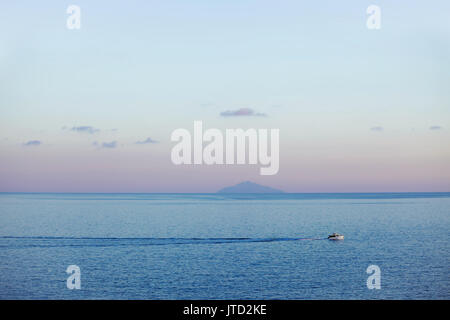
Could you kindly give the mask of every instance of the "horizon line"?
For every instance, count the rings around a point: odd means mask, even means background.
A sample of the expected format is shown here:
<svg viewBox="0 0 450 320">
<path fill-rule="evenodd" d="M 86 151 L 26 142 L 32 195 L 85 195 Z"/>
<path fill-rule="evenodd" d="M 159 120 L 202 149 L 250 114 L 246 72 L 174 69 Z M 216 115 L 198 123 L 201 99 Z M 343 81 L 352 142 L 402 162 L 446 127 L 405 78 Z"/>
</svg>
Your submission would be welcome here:
<svg viewBox="0 0 450 320">
<path fill-rule="evenodd" d="M 418 193 L 427 194 L 446 193 L 450 194 L 450 191 L 394 191 L 372 192 L 272 192 L 257 192 L 253 193 L 243 192 L 232 193 L 224 192 L 62 192 L 42 191 L 44 192 L 36 191 L 37 192 L 31 191 L 27 192 L 17 191 L 0 191 L 0 194 L 219 194 L 223 195 L 230 194 L 248 194 L 271 195 L 296 194 L 395 194 L 393 193 L 402 194 L 411 194 Z"/>
</svg>

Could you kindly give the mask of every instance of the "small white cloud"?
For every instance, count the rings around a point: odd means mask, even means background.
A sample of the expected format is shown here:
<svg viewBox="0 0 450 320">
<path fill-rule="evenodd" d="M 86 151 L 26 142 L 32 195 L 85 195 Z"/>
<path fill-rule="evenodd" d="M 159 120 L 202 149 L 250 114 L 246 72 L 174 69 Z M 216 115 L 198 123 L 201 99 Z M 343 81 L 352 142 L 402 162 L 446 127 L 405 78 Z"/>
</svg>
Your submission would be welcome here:
<svg viewBox="0 0 450 320">
<path fill-rule="evenodd" d="M 267 116 L 266 114 L 262 113 L 257 113 L 253 110 L 249 108 L 240 108 L 242 109 L 235 110 L 231 110 L 225 111 L 220 113 L 221 116 L 226 117 L 230 117 L 249 116 L 256 116 L 263 117 Z"/>
<path fill-rule="evenodd" d="M 91 144 L 95 147 L 99 148 L 99 149 L 103 148 L 107 148 L 112 149 L 117 147 L 117 141 L 105 142 L 100 143 L 97 141 L 95 141 Z"/>
<path fill-rule="evenodd" d="M 102 148 L 116 148 L 117 146 L 117 141 L 113 141 L 111 142 L 103 142 L 101 145 Z"/>
<path fill-rule="evenodd" d="M 38 146 L 42 144 L 42 142 L 38 140 L 31 140 L 23 144 L 25 146 Z"/>
<path fill-rule="evenodd" d="M 83 133 L 86 133 L 93 134 L 100 131 L 100 130 L 95 128 L 91 126 L 76 126 L 69 129 L 72 131 Z"/>
<path fill-rule="evenodd" d="M 137 141 L 136 144 L 151 144 L 158 143 L 158 141 L 151 139 L 153 138 L 148 137 L 148 138 L 142 141 Z"/>
</svg>

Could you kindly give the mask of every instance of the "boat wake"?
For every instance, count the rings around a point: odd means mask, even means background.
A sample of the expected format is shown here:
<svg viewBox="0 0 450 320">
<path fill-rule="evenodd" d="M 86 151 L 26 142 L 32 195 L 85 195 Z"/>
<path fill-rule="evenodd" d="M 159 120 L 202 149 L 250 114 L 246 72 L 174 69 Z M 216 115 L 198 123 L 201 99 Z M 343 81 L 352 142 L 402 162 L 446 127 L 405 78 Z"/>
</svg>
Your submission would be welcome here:
<svg viewBox="0 0 450 320">
<path fill-rule="evenodd" d="M 279 238 L 249 238 L 245 237 L 217 238 L 115 238 L 109 237 L 105 238 L 97 237 L 44 237 L 40 236 L 30 237 L 4 236 L 0 236 L 0 248 L 10 247 L 11 248 L 50 247 L 106 247 L 129 246 L 150 246 L 173 245 L 227 244 L 234 243 L 238 244 L 247 243 L 275 242 L 288 241 L 326 240 L 326 238 L 291 238 L 287 237 Z"/>
</svg>

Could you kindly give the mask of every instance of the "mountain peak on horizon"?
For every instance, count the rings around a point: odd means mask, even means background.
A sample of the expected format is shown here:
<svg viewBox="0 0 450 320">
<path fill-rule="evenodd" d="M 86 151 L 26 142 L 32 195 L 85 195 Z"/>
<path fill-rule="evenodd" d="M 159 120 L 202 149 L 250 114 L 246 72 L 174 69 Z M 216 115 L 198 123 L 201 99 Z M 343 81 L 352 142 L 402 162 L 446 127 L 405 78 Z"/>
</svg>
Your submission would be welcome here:
<svg viewBox="0 0 450 320">
<path fill-rule="evenodd" d="M 226 187 L 216 192 L 219 193 L 284 193 L 284 191 L 277 189 L 257 184 L 250 181 L 245 181 L 240 183 L 233 186 Z"/>
</svg>

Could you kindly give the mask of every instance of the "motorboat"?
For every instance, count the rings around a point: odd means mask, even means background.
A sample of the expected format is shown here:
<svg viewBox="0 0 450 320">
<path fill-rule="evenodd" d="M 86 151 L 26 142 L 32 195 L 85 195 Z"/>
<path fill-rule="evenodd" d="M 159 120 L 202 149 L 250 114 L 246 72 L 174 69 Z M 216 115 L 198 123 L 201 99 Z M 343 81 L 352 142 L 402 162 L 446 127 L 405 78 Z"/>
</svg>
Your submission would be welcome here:
<svg viewBox="0 0 450 320">
<path fill-rule="evenodd" d="M 344 235 L 338 234 L 339 233 L 334 233 L 328 236 L 329 241 L 330 240 L 344 240 Z"/>
</svg>

